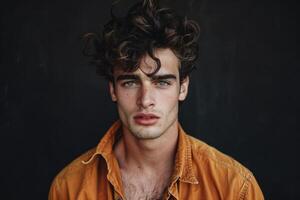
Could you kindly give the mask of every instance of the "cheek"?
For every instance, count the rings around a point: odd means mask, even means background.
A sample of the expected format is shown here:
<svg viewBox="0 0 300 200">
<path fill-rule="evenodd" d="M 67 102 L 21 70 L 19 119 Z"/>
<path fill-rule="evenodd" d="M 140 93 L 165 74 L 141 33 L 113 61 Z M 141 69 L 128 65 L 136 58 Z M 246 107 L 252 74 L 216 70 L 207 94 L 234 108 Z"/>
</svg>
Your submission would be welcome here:
<svg viewBox="0 0 300 200">
<path fill-rule="evenodd" d="M 179 100 L 178 101 L 179 96 L 178 92 L 175 90 L 173 91 L 163 92 L 159 94 L 157 95 L 159 95 L 158 102 L 159 104 L 164 105 L 162 106 L 171 110 L 172 109 L 177 105 Z"/>
<path fill-rule="evenodd" d="M 130 111 L 134 106 L 136 104 L 132 102 L 135 102 L 135 97 L 132 93 L 128 92 L 123 92 L 118 94 L 118 100 L 117 102 L 120 109 L 126 112 L 127 110 Z"/>
<path fill-rule="evenodd" d="M 128 92 L 124 92 L 119 95 L 120 99 L 125 100 L 130 97 L 130 94 Z"/>
</svg>

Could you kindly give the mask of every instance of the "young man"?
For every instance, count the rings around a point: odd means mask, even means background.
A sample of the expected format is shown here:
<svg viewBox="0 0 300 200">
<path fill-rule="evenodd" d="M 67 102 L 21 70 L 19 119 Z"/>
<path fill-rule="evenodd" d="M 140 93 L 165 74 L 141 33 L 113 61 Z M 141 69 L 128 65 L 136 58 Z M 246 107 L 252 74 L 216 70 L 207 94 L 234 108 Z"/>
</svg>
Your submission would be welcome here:
<svg viewBox="0 0 300 200">
<path fill-rule="evenodd" d="M 87 37 L 96 37 L 94 42 L 96 53 L 92 55 L 100 74 L 105 76 L 109 81 L 109 88 L 112 100 L 116 103 L 120 119 L 109 129 L 96 148 L 91 150 L 79 157 L 58 174 L 52 184 L 49 195 L 49 200 L 79 200 L 122 199 L 132 200 L 143 199 L 205 199 L 209 200 L 226 199 L 263 199 L 262 193 L 252 173 L 236 161 L 204 143 L 186 134 L 178 123 L 178 112 L 179 102 L 184 100 L 187 96 L 189 83 L 189 74 L 193 68 L 198 52 L 197 40 L 199 33 L 198 25 L 194 22 L 177 16 L 172 10 L 160 8 L 156 0 L 145 0 L 133 6 L 125 17 L 119 18 L 113 16 L 111 21 L 105 26 L 102 36 L 88 33 Z"/>
</svg>

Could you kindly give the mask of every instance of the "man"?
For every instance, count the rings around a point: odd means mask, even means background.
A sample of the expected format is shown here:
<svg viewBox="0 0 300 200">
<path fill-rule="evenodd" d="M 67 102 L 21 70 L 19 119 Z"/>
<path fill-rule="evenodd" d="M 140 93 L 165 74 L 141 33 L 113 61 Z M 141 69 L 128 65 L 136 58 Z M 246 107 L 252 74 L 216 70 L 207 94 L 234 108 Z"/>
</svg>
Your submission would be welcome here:
<svg viewBox="0 0 300 200">
<path fill-rule="evenodd" d="M 156 0 L 145 0 L 133 6 L 125 17 L 121 18 L 113 16 L 111 21 L 105 26 L 102 36 L 95 34 L 87 34 L 88 38 L 94 37 L 93 43 L 96 51 L 92 56 L 100 74 L 105 76 L 109 81 L 109 89 L 112 101 L 116 102 L 120 120 L 113 124 L 101 140 L 97 147 L 85 153 L 70 164 L 58 174 L 52 184 L 49 195 L 49 200 L 74 200 L 121 199 L 133 200 L 140 199 L 207 199 L 263 199 L 262 193 L 252 173 L 236 161 L 204 143 L 186 134 L 178 123 L 178 112 L 179 102 L 184 100 L 187 96 L 189 83 L 189 74 L 193 68 L 198 52 L 197 40 L 199 33 L 198 25 L 194 22 L 177 16 L 173 10 L 160 8 Z"/>
</svg>

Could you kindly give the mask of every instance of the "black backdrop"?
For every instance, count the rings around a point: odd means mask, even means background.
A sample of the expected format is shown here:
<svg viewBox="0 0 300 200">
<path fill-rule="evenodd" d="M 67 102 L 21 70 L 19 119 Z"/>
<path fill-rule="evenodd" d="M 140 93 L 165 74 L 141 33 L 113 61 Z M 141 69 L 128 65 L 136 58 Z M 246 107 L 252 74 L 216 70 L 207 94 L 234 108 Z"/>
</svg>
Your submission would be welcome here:
<svg viewBox="0 0 300 200">
<path fill-rule="evenodd" d="M 180 112 L 181 123 L 187 132 L 203 140 L 235 158 L 253 171 L 267 199 L 300 199 L 299 186 L 299 168 L 297 152 L 299 141 L 299 127 L 296 120 L 299 113 L 299 84 L 297 75 L 299 63 L 297 56 L 298 38 L 296 15 L 296 7 L 278 2 L 243 0 L 196 0 L 164 0 L 165 4 L 198 21 L 201 27 L 200 47 L 201 51 L 198 68 L 192 75 L 190 93 Z M 110 0 L 72 1 L 11 0 L 1 4 L 0 122 L 1 142 L 1 199 L 46 199 L 51 180 L 60 169 L 81 153 L 97 144 L 104 132 L 117 117 L 115 107 L 111 102 L 107 92 L 107 83 L 96 76 L 94 67 L 87 65 L 88 61 L 81 53 L 82 43 L 79 39 L 84 32 L 101 30 L 102 26 L 109 18 L 109 8 L 111 4 Z M 118 12 L 123 13 L 132 1 L 121 1 Z"/>
</svg>

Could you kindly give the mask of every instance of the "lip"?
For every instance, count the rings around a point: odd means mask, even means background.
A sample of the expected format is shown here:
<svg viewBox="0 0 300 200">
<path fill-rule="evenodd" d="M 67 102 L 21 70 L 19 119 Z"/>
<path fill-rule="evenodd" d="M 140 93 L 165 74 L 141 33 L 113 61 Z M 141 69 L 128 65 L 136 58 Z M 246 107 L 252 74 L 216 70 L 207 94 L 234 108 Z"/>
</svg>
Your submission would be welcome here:
<svg viewBox="0 0 300 200">
<path fill-rule="evenodd" d="M 156 124 L 159 119 L 159 117 L 157 115 L 149 113 L 140 113 L 134 116 L 134 118 L 135 123 L 136 123 L 143 126 L 150 126 Z"/>
</svg>

